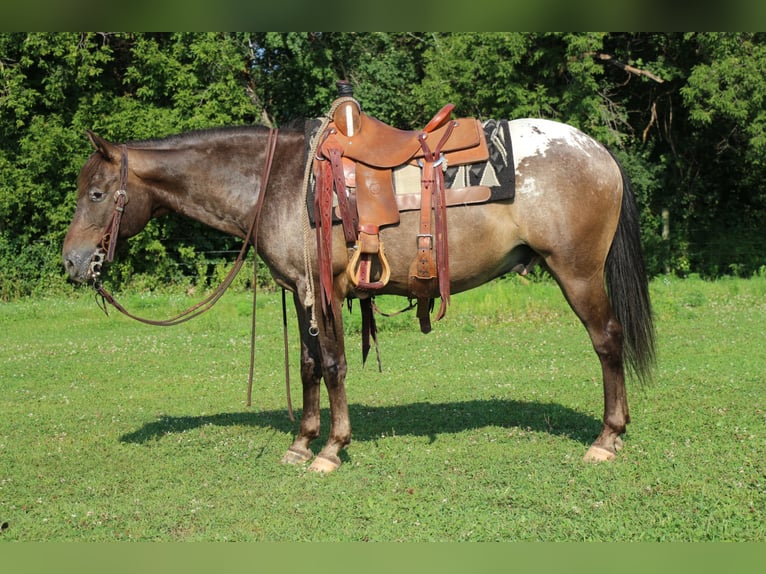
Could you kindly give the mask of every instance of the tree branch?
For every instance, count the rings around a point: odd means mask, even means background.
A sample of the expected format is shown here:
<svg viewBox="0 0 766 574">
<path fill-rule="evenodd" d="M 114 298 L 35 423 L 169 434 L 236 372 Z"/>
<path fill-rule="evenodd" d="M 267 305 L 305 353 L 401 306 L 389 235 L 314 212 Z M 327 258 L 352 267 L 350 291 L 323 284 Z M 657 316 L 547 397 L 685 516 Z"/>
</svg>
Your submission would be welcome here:
<svg viewBox="0 0 766 574">
<path fill-rule="evenodd" d="M 610 54 L 600 52 L 596 53 L 592 52 L 588 54 L 601 63 L 613 65 L 631 74 L 647 77 L 658 83 L 664 83 L 664 80 L 651 72 L 637 68 L 619 61 Z"/>
</svg>

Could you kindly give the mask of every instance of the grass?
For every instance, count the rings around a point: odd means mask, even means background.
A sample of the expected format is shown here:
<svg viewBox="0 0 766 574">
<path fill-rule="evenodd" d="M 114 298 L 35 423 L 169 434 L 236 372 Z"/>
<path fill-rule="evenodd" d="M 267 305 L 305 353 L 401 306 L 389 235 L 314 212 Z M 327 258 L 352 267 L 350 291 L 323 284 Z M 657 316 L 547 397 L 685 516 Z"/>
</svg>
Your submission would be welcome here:
<svg viewBox="0 0 766 574">
<path fill-rule="evenodd" d="M 249 345 L 250 297 L 244 293 L 229 293 L 213 311 L 190 323 L 165 329 L 141 325 L 113 313 L 106 319 L 85 293 L 75 298 L 34 299 L 0 305 L 0 520 L 0 541 L 223 541 L 710 541 L 764 541 L 766 534 L 766 416 L 763 350 L 766 346 L 766 277 L 715 281 L 658 279 L 651 286 L 658 327 L 659 362 L 654 386 L 628 389 L 632 418 L 624 449 L 612 464 L 588 465 L 580 459 L 600 428 L 602 393 L 598 363 L 583 329 L 553 284 L 504 280 L 455 297 L 446 317 L 429 336 L 420 335 L 413 313 L 379 321 L 383 372 L 378 373 L 373 360 L 361 369 L 357 314 L 347 315 L 349 374 L 347 381 L 354 436 L 339 472 L 323 477 L 278 462 L 298 428 L 286 416 L 279 295 L 259 294 L 256 379 L 252 409 L 245 406 Z M 181 295 L 125 296 L 126 307 L 145 315 L 163 317 L 193 302 Z M 293 403 L 300 408 L 297 337 L 292 330 Z M 389 312 L 402 307 L 402 300 L 380 298 L 379 305 Z M 329 414 L 323 393 L 323 433 L 315 448 L 326 438 Z"/>
</svg>

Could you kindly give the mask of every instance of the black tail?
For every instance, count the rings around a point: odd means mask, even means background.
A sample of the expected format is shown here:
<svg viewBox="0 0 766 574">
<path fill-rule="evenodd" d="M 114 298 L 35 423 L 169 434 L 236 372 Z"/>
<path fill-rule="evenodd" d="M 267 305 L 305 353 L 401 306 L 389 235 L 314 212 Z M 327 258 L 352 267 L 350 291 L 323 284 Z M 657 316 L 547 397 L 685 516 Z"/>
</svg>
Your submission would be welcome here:
<svg viewBox="0 0 766 574">
<path fill-rule="evenodd" d="M 623 329 L 623 356 L 629 373 L 642 384 L 651 382 L 656 355 L 655 348 L 655 332 L 649 292 L 648 279 L 640 239 L 639 214 L 629 180 L 621 165 L 615 158 L 620 169 L 623 183 L 622 209 L 614 239 L 606 261 L 606 287 L 614 311 Z"/>
</svg>

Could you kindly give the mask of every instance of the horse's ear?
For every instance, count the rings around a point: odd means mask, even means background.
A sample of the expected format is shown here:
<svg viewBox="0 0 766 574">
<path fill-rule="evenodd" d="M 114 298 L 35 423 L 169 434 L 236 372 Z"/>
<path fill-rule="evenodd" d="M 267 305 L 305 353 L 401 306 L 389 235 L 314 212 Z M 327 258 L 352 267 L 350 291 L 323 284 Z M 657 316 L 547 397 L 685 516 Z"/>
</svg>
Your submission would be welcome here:
<svg viewBox="0 0 766 574">
<path fill-rule="evenodd" d="M 95 150 L 101 154 L 104 159 L 110 161 L 115 157 L 117 157 L 117 153 L 116 146 L 93 132 L 89 130 L 85 130 L 89 139 Z"/>
</svg>

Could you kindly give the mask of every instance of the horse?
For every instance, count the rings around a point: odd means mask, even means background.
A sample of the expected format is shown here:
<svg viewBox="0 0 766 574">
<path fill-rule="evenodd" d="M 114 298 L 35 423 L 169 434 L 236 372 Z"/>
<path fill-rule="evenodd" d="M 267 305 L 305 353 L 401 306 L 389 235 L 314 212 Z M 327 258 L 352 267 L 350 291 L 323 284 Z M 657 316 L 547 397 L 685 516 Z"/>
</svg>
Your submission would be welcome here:
<svg viewBox="0 0 766 574">
<path fill-rule="evenodd" d="M 88 131 L 94 150 L 79 172 L 76 210 L 63 243 L 63 261 L 68 278 L 77 284 L 97 281 L 108 245 L 138 234 L 150 219 L 173 211 L 254 244 L 277 284 L 292 294 L 300 335 L 300 371 L 303 401 L 299 429 L 281 461 L 288 464 L 309 464 L 310 471 L 333 472 L 341 466 L 340 452 L 352 441 L 345 381 L 347 369 L 341 310 L 344 300 L 369 296 L 350 282 L 346 270 L 350 255 L 340 224 L 332 226 L 332 301 L 325 309 L 313 300 L 319 288 L 316 246 L 307 236 L 305 176 L 308 138 L 304 130 L 288 128 L 276 132 L 261 125 L 192 131 L 163 138 L 116 144 Z M 538 263 L 555 279 L 572 310 L 584 325 L 602 369 L 604 405 L 602 429 L 583 457 L 587 461 L 612 461 L 623 446 L 622 437 L 630 420 L 625 380 L 650 381 L 655 358 L 654 326 L 646 271 L 640 242 L 637 205 L 627 177 L 618 160 L 606 147 L 573 126 L 545 119 L 516 119 L 508 122 L 513 146 L 515 197 L 507 200 L 447 208 L 451 293 L 469 290 L 512 271 L 525 273 Z M 418 212 L 402 212 L 400 222 L 380 229 L 380 239 L 386 246 L 391 278 L 379 293 L 408 297 L 408 269 L 417 252 Z M 328 392 L 331 417 L 329 438 L 317 454 L 309 447 L 320 431 L 320 392 L 322 379 Z"/>
</svg>

